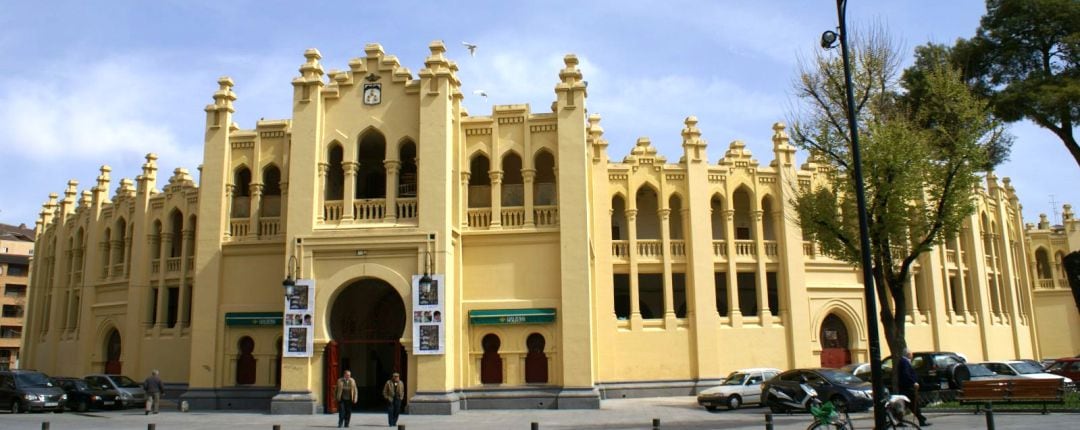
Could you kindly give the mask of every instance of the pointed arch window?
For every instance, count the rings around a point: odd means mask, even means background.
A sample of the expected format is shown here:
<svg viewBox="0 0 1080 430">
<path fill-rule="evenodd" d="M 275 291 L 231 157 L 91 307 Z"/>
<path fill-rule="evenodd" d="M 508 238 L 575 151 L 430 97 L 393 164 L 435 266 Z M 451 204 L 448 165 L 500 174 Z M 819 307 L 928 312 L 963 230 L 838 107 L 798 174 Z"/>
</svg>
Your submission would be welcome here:
<svg viewBox="0 0 1080 430">
<path fill-rule="evenodd" d="M 355 198 L 363 199 L 381 199 L 386 197 L 386 169 L 384 164 L 386 151 L 385 137 L 380 133 L 372 130 L 364 134 L 359 141 L 358 152 L 358 168 L 356 178 Z"/>
<path fill-rule="evenodd" d="M 398 174 L 399 178 L 398 191 L 398 197 L 411 198 L 417 196 L 418 177 L 417 154 L 417 149 L 415 144 L 411 140 L 407 140 L 400 146 L 399 153 L 400 166 Z"/>
<path fill-rule="evenodd" d="M 474 155 L 470 163 L 469 187 L 468 192 L 468 207 L 473 208 L 483 208 L 491 206 L 491 185 L 489 173 L 490 167 L 490 162 L 487 156 L 480 154 Z"/>
<path fill-rule="evenodd" d="M 235 171 L 233 185 L 234 183 L 231 211 L 231 218 L 246 218 L 250 216 L 250 186 L 252 178 L 250 170 L 246 167 L 242 166 Z"/>
<path fill-rule="evenodd" d="M 330 146 L 327 157 L 328 163 L 326 176 L 325 191 L 324 197 L 326 201 L 339 201 L 343 199 L 344 189 L 343 146 L 336 144 Z"/>
<path fill-rule="evenodd" d="M 524 184 L 522 172 L 522 160 L 520 156 L 513 151 L 503 157 L 502 164 L 503 175 L 501 189 L 501 202 L 503 207 L 518 207 L 524 205 Z"/>
<path fill-rule="evenodd" d="M 281 172 L 275 164 L 271 164 L 263 169 L 262 176 L 263 189 L 260 207 L 260 216 L 267 217 L 276 217 L 280 216 L 281 210 Z"/>
</svg>

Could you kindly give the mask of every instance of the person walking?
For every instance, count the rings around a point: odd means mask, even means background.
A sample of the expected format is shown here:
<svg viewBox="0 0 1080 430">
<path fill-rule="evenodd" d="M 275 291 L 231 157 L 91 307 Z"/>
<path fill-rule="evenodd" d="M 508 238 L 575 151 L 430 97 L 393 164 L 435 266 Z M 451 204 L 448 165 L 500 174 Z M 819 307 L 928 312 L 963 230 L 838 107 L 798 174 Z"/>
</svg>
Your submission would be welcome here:
<svg viewBox="0 0 1080 430">
<path fill-rule="evenodd" d="M 902 395 L 906 396 L 910 399 L 912 411 L 917 418 L 921 427 L 926 427 L 932 425 L 921 412 L 919 397 L 919 385 L 917 381 L 917 376 L 911 362 L 913 355 L 909 349 L 905 348 L 902 352 L 903 355 L 899 363 L 899 388 Z"/>
<path fill-rule="evenodd" d="M 335 398 L 337 402 L 339 418 L 338 423 L 338 427 L 348 427 L 351 419 L 351 407 L 357 402 L 358 392 L 355 381 L 351 376 L 351 370 L 345 370 L 342 377 L 338 379 L 335 394 Z"/>
<path fill-rule="evenodd" d="M 383 391 L 383 397 L 388 401 L 388 412 L 389 426 L 394 427 L 397 423 L 400 412 L 405 390 L 404 384 L 400 379 L 399 373 L 395 372 L 390 379 L 385 383 Z"/>
<path fill-rule="evenodd" d="M 155 414 L 159 414 L 159 409 L 161 397 L 164 391 L 164 386 L 159 374 L 159 370 L 154 369 L 144 382 L 143 387 L 147 395 L 147 399 L 145 407 L 145 415 L 149 415 L 151 412 Z"/>
</svg>

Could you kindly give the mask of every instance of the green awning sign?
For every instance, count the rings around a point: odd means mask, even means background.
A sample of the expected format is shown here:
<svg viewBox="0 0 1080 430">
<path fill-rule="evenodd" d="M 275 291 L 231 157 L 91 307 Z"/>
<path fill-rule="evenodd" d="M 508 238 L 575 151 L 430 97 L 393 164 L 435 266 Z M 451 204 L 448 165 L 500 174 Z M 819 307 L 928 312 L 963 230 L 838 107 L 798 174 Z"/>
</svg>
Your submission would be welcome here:
<svg viewBox="0 0 1080 430">
<path fill-rule="evenodd" d="M 535 308 L 531 309 L 510 309 L 488 310 L 473 310 L 469 312 L 469 316 L 471 324 L 484 325 L 517 324 L 533 324 L 552 323 L 555 321 L 556 311 L 554 308 Z"/>
<path fill-rule="evenodd" d="M 283 319 L 283 312 L 228 312 L 225 316 L 225 322 L 227 326 L 281 326 Z"/>
</svg>

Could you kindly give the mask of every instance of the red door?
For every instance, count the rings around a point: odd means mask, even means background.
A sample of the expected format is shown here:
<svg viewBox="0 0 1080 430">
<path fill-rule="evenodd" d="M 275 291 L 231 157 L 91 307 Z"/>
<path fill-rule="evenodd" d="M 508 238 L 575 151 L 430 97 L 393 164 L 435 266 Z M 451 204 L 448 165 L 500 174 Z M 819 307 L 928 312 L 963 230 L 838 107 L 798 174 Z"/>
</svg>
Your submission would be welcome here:
<svg viewBox="0 0 1080 430">
<path fill-rule="evenodd" d="M 338 408 L 334 398 L 336 387 L 336 383 L 338 379 L 340 371 L 339 354 L 339 350 L 337 342 L 332 340 L 327 345 L 324 352 L 326 361 L 327 362 L 325 380 L 326 394 L 324 397 L 326 404 L 324 409 L 330 413 L 334 413 L 338 412 Z"/>
<path fill-rule="evenodd" d="M 822 346 L 821 359 L 821 366 L 827 368 L 839 368 L 851 363 L 851 356 L 849 348 L 849 342 L 848 333 L 845 325 L 841 319 L 834 314 L 830 314 L 823 320 L 819 340 Z"/>
<path fill-rule="evenodd" d="M 114 329 L 111 331 L 106 344 L 106 359 L 104 367 L 105 374 L 113 374 L 117 375 L 122 374 L 122 364 L 120 360 L 122 349 L 121 338 L 118 331 Z"/>
</svg>

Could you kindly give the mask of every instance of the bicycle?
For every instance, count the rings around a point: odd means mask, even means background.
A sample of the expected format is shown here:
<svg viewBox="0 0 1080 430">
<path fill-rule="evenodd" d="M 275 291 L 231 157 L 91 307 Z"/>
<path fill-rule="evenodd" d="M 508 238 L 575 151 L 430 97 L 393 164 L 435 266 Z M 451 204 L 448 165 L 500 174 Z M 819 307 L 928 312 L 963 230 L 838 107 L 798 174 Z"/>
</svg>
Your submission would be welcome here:
<svg viewBox="0 0 1080 430">
<path fill-rule="evenodd" d="M 839 430 L 855 430 L 849 415 L 846 410 L 837 409 L 831 401 L 827 401 L 823 403 L 815 400 L 810 406 L 809 411 L 814 418 L 814 422 L 806 430 L 816 430 L 832 429 Z"/>
</svg>

